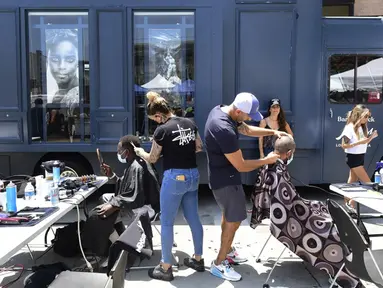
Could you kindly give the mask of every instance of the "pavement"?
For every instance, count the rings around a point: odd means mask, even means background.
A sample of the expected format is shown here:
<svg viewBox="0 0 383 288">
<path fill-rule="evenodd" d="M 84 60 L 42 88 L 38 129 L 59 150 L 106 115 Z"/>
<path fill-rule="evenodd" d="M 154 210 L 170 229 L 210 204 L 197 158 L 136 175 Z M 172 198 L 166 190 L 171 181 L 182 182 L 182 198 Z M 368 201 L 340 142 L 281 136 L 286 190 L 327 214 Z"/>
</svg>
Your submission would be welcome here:
<svg viewBox="0 0 383 288">
<path fill-rule="evenodd" d="M 257 263 L 256 258 L 270 235 L 267 219 L 254 230 L 249 226 L 250 216 L 241 225 L 234 240 L 235 247 L 242 253 L 248 256 L 248 262 L 234 267 L 242 276 L 242 280 L 238 282 L 229 282 L 212 276 L 209 272 L 210 263 L 217 255 L 220 243 L 220 231 L 221 213 L 209 189 L 200 189 L 199 213 L 204 230 L 204 255 L 206 271 L 201 273 L 183 266 L 183 259 L 193 254 L 193 244 L 190 230 L 182 215 L 182 211 L 179 211 L 174 228 L 174 239 L 177 245 L 173 251 L 181 266 L 178 270 L 174 272 L 175 280 L 171 282 L 164 282 L 148 278 L 147 269 L 139 270 L 131 270 L 126 276 L 126 286 L 139 288 L 150 287 L 180 287 L 184 288 L 209 287 L 262 287 L 277 258 L 285 247 L 272 236 L 261 256 L 261 262 Z M 326 274 L 305 264 L 302 260 L 286 249 L 271 276 L 268 283 L 272 288 L 281 287 L 303 288 L 316 287 L 329 287 L 328 278 Z M 72 267 L 78 267 L 84 264 L 82 258 L 66 259 L 56 255 L 52 250 L 37 261 L 37 265 L 46 264 L 62 261 Z M 155 253 L 151 259 L 143 261 L 140 266 L 150 266 L 158 264 L 161 255 L 160 234 L 153 228 L 154 236 L 153 240 Z M 27 249 L 23 249 L 13 256 L 5 266 L 16 264 L 22 264 L 26 267 L 32 267 L 34 264 Z M 309 199 L 324 200 L 330 197 L 342 203 L 342 199 L 319 190 L 305 189 L 298 189 L 302 196 Z M 383 264 L 383 244 L 382 237 L 373 238 L 373 252 L 379 263 Z M 43 250 L 43 235 L 39 235 L 30 245 L 34 257 L 41 255 Z M 383 233 L 382 221 L 378 219 L 366 224 L 368 231 L 374 233 Z M 0 287 L 17 277 L 19 273 L 9 272 L 0 273 Z M 76 220 L 76 210 L 73 210 L 60 221 L 65 222 L 71 222 Z M 23 287 L 23 280 L 30 272 L 26 271 L 18 281 L 10 287 L 17 288 Z M 364 283 L 366 287 L 378 287 L 369 283 Z M 93 207 L 96 203 L 95 198 L 89 205 Z M 362 212 L 370 212 L 367 208 L 363 207 Z M 155 226 L 160 232 L 160 226 L 158 222 Z M 248 208 L 252 207 L 249 201 Z M 52 233 L 49 238 L 54 238 Z"/>
</svg>

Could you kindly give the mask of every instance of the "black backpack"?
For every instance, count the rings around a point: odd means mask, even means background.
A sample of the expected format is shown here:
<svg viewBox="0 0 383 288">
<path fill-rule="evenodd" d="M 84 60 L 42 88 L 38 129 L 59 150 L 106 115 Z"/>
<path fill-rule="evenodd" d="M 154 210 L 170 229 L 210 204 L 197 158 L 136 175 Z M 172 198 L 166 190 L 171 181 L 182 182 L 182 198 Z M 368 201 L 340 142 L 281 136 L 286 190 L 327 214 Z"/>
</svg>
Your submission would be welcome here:
<svg viewBox="0 0 383 288">
<path fill-rule="evenodd" d="M 53 247 L 54 252 L 61 256 L 66 257 L 73 257 L 79 255 L 81 251 L 79 244 L 78 231 L 77 233 L 78 227 L 78 222 L 73 222 L 62 228 L 59 228 L 56 230 L 55 237 L 52 241 Z M 80 225 L 80 234 L 83 229 L 85 221 L 81 220 Z"/>
</svg>

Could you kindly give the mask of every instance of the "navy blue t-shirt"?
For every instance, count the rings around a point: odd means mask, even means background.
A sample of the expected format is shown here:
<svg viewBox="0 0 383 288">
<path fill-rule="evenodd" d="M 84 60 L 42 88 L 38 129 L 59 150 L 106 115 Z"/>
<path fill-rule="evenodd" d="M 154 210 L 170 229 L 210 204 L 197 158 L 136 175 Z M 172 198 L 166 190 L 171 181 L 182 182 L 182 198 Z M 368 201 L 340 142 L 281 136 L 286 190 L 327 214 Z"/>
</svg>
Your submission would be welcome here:
<svg viewBox="0 0 383 288">
<path fill-rule="evenodd" d="M 232 119 L 229 115 L 221 110 L 221 106 L 216 106 L 211 111 L 206 122 L 204 134 L 205 140 L 205 144 L 208 160 L 208 176 L 210 189 L 216 190 L 228 186 L 237 185 L 241 185 L 241 177 L 238 171 L 229 161 L 224 154 L 229 154 L 239 150 L 239 140 L 238 142 L 239 135 L 237 127 L 238 127 L 238 123 Z"/>
</svg>

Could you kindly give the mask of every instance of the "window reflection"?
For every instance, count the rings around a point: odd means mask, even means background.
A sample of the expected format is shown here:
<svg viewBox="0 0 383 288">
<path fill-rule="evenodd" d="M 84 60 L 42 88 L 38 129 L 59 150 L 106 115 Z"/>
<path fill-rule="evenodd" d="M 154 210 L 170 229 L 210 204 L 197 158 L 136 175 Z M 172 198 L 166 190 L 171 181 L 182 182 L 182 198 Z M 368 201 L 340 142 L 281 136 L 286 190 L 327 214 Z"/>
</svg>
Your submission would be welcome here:
<svg viewBox="0 0 383 288">
<path fill-rule="evenodd" d="M 152 90 L 161 94 L 169 103 L 176 115 L 180 116 L 194 118 L 194 112 L 195 91 L 194 72 L 194 12 L 136 12 L 134 16 L 134 63 L 135 67 L 134 74 L 135 114 L 136 134 L 144 140 L 149 140 L 155 129 L 157 124 L 147 118 L 146 113 L 147 100 L 145 96 L 147 92 Z"/>
<path fill-rule="evenodd" d="M 31 131 L 32 141 L 39 142 L 77 142 L 90 140 L 90 130 L 85 128 L 90 121 L 89 108 L 89 56 L 87 13 L 79 12 L 30 12 L 29 17 L 29 67 L 31 107 Z"/>
<path fill-rule="evenodd" d="M 335 55 L 330 58 L 329 97 L 330 101 L 334 103 L 364 103 L 366 104 L 381 103 L 382 99 L 383 71 L 383 58 L 379 55 Z"/>
</svg>

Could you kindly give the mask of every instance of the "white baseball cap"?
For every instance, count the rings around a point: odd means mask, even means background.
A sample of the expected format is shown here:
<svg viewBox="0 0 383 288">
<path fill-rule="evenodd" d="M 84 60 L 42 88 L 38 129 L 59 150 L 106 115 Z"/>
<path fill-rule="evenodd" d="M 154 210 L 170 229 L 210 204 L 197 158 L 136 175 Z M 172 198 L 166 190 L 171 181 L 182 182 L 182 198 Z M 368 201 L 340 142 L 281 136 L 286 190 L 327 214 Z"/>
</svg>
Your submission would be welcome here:
<svg viewBox="0 0 383 288">
<path fill-rule="evenodd" d="M 250 118 L 258 122 L 262 120 L 263 118 L 262 114 L 258 111 L 259 109 L 259 102 L 257 98 L 252 94 L 247 92 L 238 93 L 233 103 L 234 106 L 241 111 L 249 115 Z"/>
</svg>

